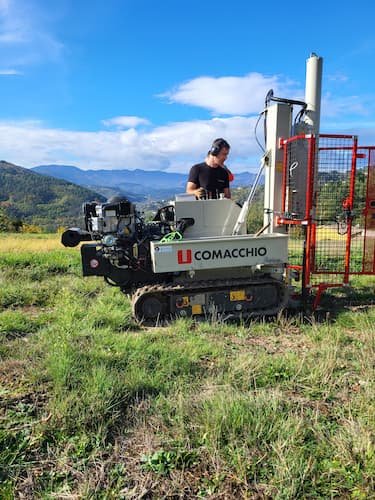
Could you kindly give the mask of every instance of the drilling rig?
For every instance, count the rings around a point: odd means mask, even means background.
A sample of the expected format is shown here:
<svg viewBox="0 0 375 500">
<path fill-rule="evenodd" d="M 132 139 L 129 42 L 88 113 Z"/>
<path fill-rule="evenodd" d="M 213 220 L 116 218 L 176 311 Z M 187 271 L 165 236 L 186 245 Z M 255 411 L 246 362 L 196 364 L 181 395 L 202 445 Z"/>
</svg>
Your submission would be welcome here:
<svg viewBox="0 0 375 500">
<path fill-rule="evenodd" d="M 208 318 L 213 317 L 246 319 L 261 316 L 272 316 L 287 308 L 298 282 L 303 302 L 316 287 L 315 308 L 325 288 L 348 284 L 349 274 L 375 274 L 375 148 L 363 148 L 360 154 L 355 136 L 323 136 L 319 134 L 322 67 L 322 58 L 313 53 L 307 60 L 305 101 L 275 97 L 272 90 L 266 95 L 265 108 L 260 115 L 264 118 L 265 146 L 257 179 L 264 175 L 265 183 L 264 208 L 264 224 L 256 234 L 247 234 L 246 225 L 247 214 L 255 191 L 255 184 L 242 207 L 231 199 L 196 199 L 194 195 L 178 194 L 174 201 L 159 210 L 152 221 L 146 222 L 134 204 L 118 196 L 105 203 L 87 203 L 83 206 L 85 229 L 71 228 L 62 233 L 62 243 L 71 248 L 83 241 L 90 241 L 81 245 L 83 276 L 102 276 L 108 284 L 119 287 L 122 292 L 131 296 L 133 316 L 139 323 L 154 324 L 180 317 Z M 364 232 L 362 239 L 362 268 L 355 272 L 351 267 L 352 233 L 356 211 L 354 191 L 357 159 L 366 157 L 367 181 L 361 222 Z M 336 200 L 327 221 L 320 194 L 322 180 L 333 167 L 340 170 L 336 177 L 337 182 L 344 182 L 345 201 Z M 320 226 L 336 227 L 338 217 L 344 217 L 346 232 L 334 255 L 330 254 L 335 245 L 319 246 L 324 239 L 319 236 Z M 345 159 L 343 168 L 333 158 L 333 165 L 323 161 L 328 152 Z M 325 268 L 323 253 L 330 265 L 334 259 L 337 267 L 333 271 Z M 335 276 L 338 281 L 315 279 L 315 275 Z M 332 146 L 327 139 L 336 141 Z"/>
</svg>

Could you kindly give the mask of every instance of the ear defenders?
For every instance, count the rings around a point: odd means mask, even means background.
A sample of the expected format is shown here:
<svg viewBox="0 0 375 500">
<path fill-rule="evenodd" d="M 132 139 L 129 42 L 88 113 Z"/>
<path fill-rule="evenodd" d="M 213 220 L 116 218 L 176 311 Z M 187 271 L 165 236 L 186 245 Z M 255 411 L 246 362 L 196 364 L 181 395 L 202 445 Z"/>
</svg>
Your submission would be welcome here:
<svg viewBox="0 0 375 500">
<path fill-rule="evenodd" d="M 213 143 L 210 150 L 209 149 L 209 154 L 214 155 L 212 156 L 217 156 L 219 153 L 224 147 L 229 149 L 230 146 L 229 145 L 224 139 L 216 139 Z"/>
</svg>

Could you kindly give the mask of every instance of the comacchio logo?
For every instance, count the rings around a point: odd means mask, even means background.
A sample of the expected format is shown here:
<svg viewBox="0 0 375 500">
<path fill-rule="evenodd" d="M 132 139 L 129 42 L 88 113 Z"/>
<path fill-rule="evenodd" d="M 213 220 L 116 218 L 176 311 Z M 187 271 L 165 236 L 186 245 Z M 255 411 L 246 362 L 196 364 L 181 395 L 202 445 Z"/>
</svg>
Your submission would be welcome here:
<svg viewBox="0 0 375 500">
<path fill-rule="evenodd" d="M 178 264 L 188 264 L 192 263 L 192 250 L 190 249 L 186 249 L 188 250 L 178 250 L 177 255 Z"/>
<path fill-rule="evenodd" d="M 208 261 L 223 260 L 227 262 L 229 260 L 239 261 L 244 260 L 248 263 L 248 259 L 252 259 L 255 257 L 262 257 L 266 256 L 268 252 L 266 247 L 242 247 L 240 248 L 212 249 L 195 250 L 193 255 L 192 249 L 178 250 L 177 255 L 178 264 L 191 264 L 194 256 L 194 261 Z"/>
</svg>

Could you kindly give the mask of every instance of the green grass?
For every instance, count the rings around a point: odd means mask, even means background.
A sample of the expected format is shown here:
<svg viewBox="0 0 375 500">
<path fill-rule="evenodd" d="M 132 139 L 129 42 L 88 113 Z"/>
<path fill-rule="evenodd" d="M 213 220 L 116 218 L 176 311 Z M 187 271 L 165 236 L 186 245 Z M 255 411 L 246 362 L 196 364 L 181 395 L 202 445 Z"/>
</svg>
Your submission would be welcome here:
<svg viewBox="0 0 375 500">
<path fill-rule="evenodd" d="M 349 294 L 326 296 L 326 302 L 335 305 L 326 320 L 283 316 L 271 321 L 237 325 L 180 320 L 164 328 L 140 329 L 132 320 L 128 299 L 98 278 L 83 279 L 80 275 L 79 250 L 60 250 L 57 245 L 41 253 L 38 242 L 50 243 L 47 237 L 37 240 L 27 235 L 18 239 L 23 252 L 4 251 L 0 256 L 0 498 L 96 498 L 100 499 L 155 498 L 337 498 L 360 499 L 374 498 L 375 457 L 374 448 L 375 410 L 374 400 L 375 308 L 366 302 L 374 288 L 374 278 L 357 278 L 357 287 Z"/>
</svg>

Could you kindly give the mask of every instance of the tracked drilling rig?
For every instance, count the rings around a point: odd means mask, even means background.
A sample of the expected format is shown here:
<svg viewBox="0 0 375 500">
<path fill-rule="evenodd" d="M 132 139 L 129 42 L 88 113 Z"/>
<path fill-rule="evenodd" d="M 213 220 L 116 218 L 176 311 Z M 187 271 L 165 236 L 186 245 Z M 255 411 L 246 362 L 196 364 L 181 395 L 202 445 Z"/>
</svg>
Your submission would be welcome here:
<svg viewBox="0 0 375 500">
<path fill-rule="evenodd" d="M 123 292 L 132 296 L 133 314 L 138 321 L 148 323 L 161 322 L 168 318 L 183 316 L 209 317 L 218 314 L 227 317 L 243 317 L 275 314 L 288 303 L 288 287 L 285 281 L 285 268 L 287 261 L 287 236 L 277 234 L 249 235 L 243 230 L 237 235 L 231 234 L 241 209 L 236 203 L 228 199 L 195 200 L 195 197 L 177 197 L 173 205 L 162 208 L 153 222 L 145 222 L 132 203 L 117 198 L 105 204 L 85 204 L 86 230 L 69 229 L 62 236 L 63 245 L 74 246 L 86 238 L 94 242 L 81 245 L 83 276 L 103 276 L 109 284 L 118 286 Z"/>
<path fill-rule="evenodd" d="M 302 295 L 309 294 L 313 286 L 311 278 L 317 252 L 316 239 L 319 181 L 319 133 L 322 59 L 314 54 L 307 60 L 305 101 L 280 98 L 268 92 L 264 111 L 265 147 L 257 180 L 263 173 L 265 179 L 264 224 L 256 234 L 247 234 L 246 227 L 247 212 L 254 193 L 254 185 L 242 208 L 231 199 L 199 199 L 187 194 L 176 195 L 175 201 L 159 210 L 153 221 L 146 222 L 135 206 L 126 199 L 114 198 L 103 204 L 89 203 L 84 205 L 85 229 L 70 228 L 61 236 L 64 246 L 76 246 L 82 241 L 91 241 L 81 246 L 83 276 L 101 276 L 111 285 L 118 286 L 121 291 L 131 296 L 134 317 L 140 322 L 154 324 L 171 318 L 192 316 L 198 318 L 206 318 L 213 315 L 225 318 L 246 318 L 274 315 L 287 307 L 293 289 L 292 282 L 301 276 Z M 299 263 L 291 263 L 290 235 L 297 226 L 300 231 Z M 364 238 L 370 272 L 375 273 L 375 237 Z M 369 204 L 375 195 L 375 175 L 369 164 L 367 189 Z M 352 183 L 348 188 L 352 197 L 345 209 L 350 229 L 353 221 L 353 174 Z M 319 283 L 318 295 L 331 284 Z M 375 220 L 375 201 L 368 226 L 372 230 L 372 212 Z M 347 276 L 350 271 L 345 254 Z"/>
</svg>

